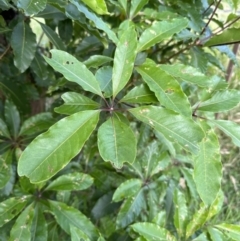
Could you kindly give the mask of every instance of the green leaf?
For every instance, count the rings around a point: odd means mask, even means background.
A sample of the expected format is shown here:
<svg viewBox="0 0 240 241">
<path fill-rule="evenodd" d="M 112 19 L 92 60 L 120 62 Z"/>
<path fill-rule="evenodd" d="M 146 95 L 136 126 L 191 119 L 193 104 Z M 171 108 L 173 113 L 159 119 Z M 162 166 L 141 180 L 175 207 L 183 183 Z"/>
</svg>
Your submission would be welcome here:
<svg viewBox="0 0 240 241">
<path fill-rule="evenodd" d="M 83 241 L 81 240 L 86 241 L 91 241 L 88 237 L 83 231 L 76 227 L 71 225 L 70 227 L 71 241 L 80 241 L 78 240 Z"/>
<path fill-rule="evenodd" d="M 20 125 L 20 116 L 18 111 L 16 107 L 12 101 L 6 100 L 5 105 L 4 111 L 5 119 L 10 131 L 11 135 L 15 138 L 18 136 Z"/>
<path fill-rule="evenodd" d="M 10 233 L 10 237 L 9 241 L 13 241 L 17 240 L 22 241 L 31 241 L 31 227 L 33 219 L 34 211 L 34 209 L 33 204 L 31 204 L 19 215 L 15 223 L 12 228 Z"/>
<path fill-rule="evenodd" d="M 190 119 L 180 115 L 170 110 L 165 109 L 160 107 L 152 106 L 143 106 L 133 109 L 129 109 L 129 112 L 133 114 L 136 118 L 145 123 L 149 125 L 164 135 L 165 138 L 173 142 L 173 141 L 178 143 L 185 149 L 194 153 L 196 153 L 199 149 L 198 144 L 204 136 L 204 134 L 202 130 L 194 121 Z"/>
<path fill-rule="evenodd" d="M 117 168 L 121 168 L 124 162 L 133 163 L 135 159 L 136 155 L 136 146 L 137 144 L 135 136 L 131 128 L 126 124 L 122 122 L 115 117 L 111 117 L 105 122 L 101 125 L 98 131 L 98 146 L 100 154 L 104 161 L 110 162 Z"/>
<path fill-rule="evenodd" d="M 19 176 L 27 176 L 32 183 L 37 183 L 45 181 L 50 178 L 67 165 L 70 160 L 79 153 L 85 142 L 89 137 L 95 128 L 98 121 L 99 115 L 99 111 L 85 111 L 83 112 L 79 112 L 68 117 L 62 119 L 51 127 L 48 131 L 40 135 L 31 143 L 27 147 L 22 154 L 18 163 L 18 172 Z"/>
<path fill-rule="evenodd" d="M 187 226 L 186 237 L 187 238 L 191 236 L 196 231 L 206 223 L 208 219 L 208 215 L 209 211 L 208 207 L 202 204 L 199 210 L 196 211 L 193 217 L 189 222 Z"/>
<path fill-rule="evenodd" d="M 47 223 L 44 216 L 43 212 L 42 212 L 40 204 L 38 204 L 40 203 L 36 204 L 34 211 L 34 215 L 32 223 L 31 231 L 32 237 L 31 241 L 46 241 L 48 236 Z"/>
<path fill-rule="evenodd" d="M 185 65 L 176 63 L 178 64 L 164 65 L 159 65 L 159 68 L 165 71 L 172 76 L 179 79 L 190 83 L 195 84 L 202 87 L 209 87 L 211 83 L 211 82 L 208 76 L 206 76 L 197 69 L 190 66 Z"/>
<path fill-rule="evenodd" d="M 118 42 L 114 57 L 113 70 L 112 80 L 113 92 L 113 97 L 115 98 L 118 93 L 122 90 L 129 80 L 132 74 L 134 63 L 137 53 L 136 49 L 137 47 L 137 36 L 133 22 L 129 22 L 128 27 L 127 29 L 124 29 L 124 31 L 120 38 L 119 42 Z"/>
<path fill-rule="evenodd" d="M 100 108 L 100 104 L 85 96 L 78 93 L 72 92 L 65 92 L 61 97 L 64 101 L 65 102 L 62 106 L 54 108 L 54 111 L 58 113 L 69 115 L 74 114 L 74 113 L 86 110 L 93 110 L 99 108 Z"/>
<path fill-rule="evenodd" d="M 21 127 L 19 134 L 19 136 L 32 135 L 33 135 L 40 132 L 45 131 L 52 125 L 53 125 L 55 121 L 53 118 L 51 113 L 47 112 L 43 113 L 41 113 L 33 116 L 24 121 Z"/>
<path fill-rule="evenodd" d="M 151 60 L 147 60 L 144 64 L 135 69 L 140 73 L 144 80 L 148 85 L 151 91 L 153 91 L 160 102 L 162 106 L 163 104 L 167 108 L 175 111 L 183 115 L 190 117 L 192 114 L 191 107 L 187 97 L 182 90 L 180 85 L 172 76 L 167 74 L 166 72 L 162 70 Z"/>
<path fill-rule="evenodd" d="M 109 14 L 107 8 L 106 4 L 104 0 L 90 0 L 92 1 L 86 0 L 82 0 L 83 2 L 95 12 L 99 14 Z"/>
<path fill-rule="evenodd" d="M 45 191 L 50 190 L 60 191 L 69 190 L 69 191 L 74 190 L 82 190 L 86 189 L 92 185 L 93 183 L 93 178 L 87 174 L 76 172 L 74 172 L 69 174 L 63 175 L 52 181 L 45 189 Z"/>
<path fill-rule="evenodd" d="M 30 16 L 30 15 L 39 13 L 39 12 L 44 10 L 46 6 L 47 2 L 47 0 L 31 1 L 33 0 L 19 0 L 17 3 L 18 8 L 23 9 L 25 14 L 25 15 Z"/>
<path fill-rule="evenodd" d="M 134 196 L 141 188 L 143 183 L 142 182 L 140 179 L 136 179 L 136 178 L 134 179 L 130 179 L 124 182 L 118 187 L 114 193 L 112 200 L 115 202 L 118 202 L 124 199 L 125 198 L 130 198 Z"/>
<path fill-rule="evenodd" d="M 217 225 L 214 226 L 219 229 L 225 233 L 228 237 L 233 239 L 234 240 L 238 241 L 240 236 L 240 225 L 237 225 L 224 223 L 223 224 Z"/>
<path fill-rule="evenodd" d="M 57 71 L 63 74 L 66 79 L 70 81 L 78 83 L 84 90 L 89 91 L 98 95 L 102 96 L 102 93 L 98 83 L 92 72 L 89 71 L 84 64 L 80 62 L 74 57 L 66 52 L 58 50 L 51 50 L 52 58 L 46 58 L 45 56 L 45 60 Z"/>
<path fill-rule="evenodd" d="M 194 159 L 194 180 L 196 184 L 197 190 L 201 198 L 206 205 L 212 204 L 218 193 L 221 187 L 222 169 L 221 158 L 220 153 L 220 149 L 217 137 L 213 131 L 209 131 L 205 137 L 200 144 L 200 150 L 198 154 Z"/>
<path fill-rule="evenodd" d="M 58 32 L 60 37 L 64 42 L 68 44 L 71 41 L 73 33 L 73 21 L 70 19 L 68 18 L 63 20 L 58 23 Z"/>
<path fill-rule="evenodd" d="M 221 34 L 217 35 L 216 35 L 211 38 L 205 43 L 204 42 L 204 46 L 216 46 L 223 45 L 232 44 L 240 42 L 240 38 L 239 34 L 240 28 L 227 28 L 229 29 L 225 29 Z"/>
<path fill-rule="evenodd" d="M 221 130 L 232 139 L 233 143 L 237 146 L 240 146 L 240 126 L 237 124 L 231 121 L 221 120 L 214 120 L 210 122 L 212 123 Z"/>
<path fill-rule="evenodd" d="M 110 66 L 103 66 L 103 67 L 98 69 L 96 72 L 95 76 L 98 81 L 100 85 L 101 91 L 104 92 L 104 96 L 107 97 L 107 98 L 112 96 L 112 67 Z"/>
<path fill-rule="evenodd" d="M 57 49 L 64 50 L 66 49 L 62 41 L 59 37 L 56 32 L 46 25 L 40 22 L 38 23 L 40 24 L 43 31 L 52 43 Z"/>
<path fill-rule="evenodd" d="M 30 196 L 22 196 L 21 198 L 13 197 L 6 200 L 0 203 L 0 227 L 1 227 L 5 224 L 11 220 L 22 211 L 22 210 L 26 205 L 28 201 Z"/>
<path fill-rule="evenodd" d="M 10 149 L 1 155 L 0 156 L 0 189 L 4 187 L 7 184 L 11 177 L 12 171 L 12 165 L 13 153 L 11 149 Z"/>
<path fill-rule="evenodd" d="M 0 136 L 4 136 L 5 137 L 10 138 L 10 134 L 7 126 L 5 122 L 0 118 Z"/>
<path fill-rule="evenodd" d="M 132 0 L 131 3 L 130 14 L 130 18 L 133 18 L 143 7 L 145 5 L 148 3 L 148 0 Z"/>
<path fill-rule="evenodd" d="M 89 219 L 78 210 L 65 204 L 60 202 L 52 201 L 48 200 L 49 206 L 50 204 L 50 209 L 55 218 L 57 222 L 66 233 L 70 234 L 70 230 L 71 226 L 73 226 L 81 230 L 84 230 L 84 233 L 88 236 L 91 241 L 97 240 L 98 235 L 95 226 L 91 223 Z"/>
<path fill-rule="evenodd" d="M 224 237 L 222 232 L 221 232 L 215 228 L 208 227 L 207 229 L 209 234 L 210 234 L 211 240 L 214 241 L 224 241 Z"/>
<path fill-rule="evenodd" d="M 111 62 L 113 59 L 107 56 L 99 55 L 94 55 L 92 56 L 85 61 L 84 60 L 84 64 L 85 64 L 87 68 L 97 68 L 102 65 L 106 63 Z"/>
<path fill-rule="evenodd" d="M 144 192 L 143 188 L 137 192 L 135 196 L 127 199 L 124 202 L 121 206 L 120 210 L 118 213 L 116 223 L 117 228 L 124 228 L 128 226 L 131 223 L 138 217 L 142 210 L 146 205 L 144 197 Z"/>
<path fill-rule="evenodd" d="M 93 13 L 88 10 L 85 6 L 73 0 L 70 0 L 71 4 L 72 3 L 78 8 L 79 12 L 83 13 L 86 17 L 94 23 L 96 27 L 97 28 L 104 31 L 107 35 L 113 42 L 113 43 L 117 43 L 118 41 L 118 40 L 115 33 L 114 33 L 104 21 Z"/>
<path fill-rule="evenodd" d="M 158 101 L 158 100 L 155 95 L 149 88 L 146 84 L 142 84 L 140 85 L 135 87 L 126 94 L 120 101 L 120 102 L 124 102 L 136 104 L 143 103 L 157 103 Z"/>
<path fill-rule="evenodd" d="M 138 52 L 145 50 L 162 41 L 171 37 L 176 33 L 180 32 L 182 30 L 187 27 L 189 21 L 185 18 L 174 18 L 176 19 L 171 19 L 171 21 L 157 21 L 153 22 L 152 26 L 148 28 L 144 31 L 140 37 L 138 47 Z"/>
<path fill-rule="evenodd" d="M 32 30 L 29 26 L 29 25 L 22 21 L 18 23 L 17 24 L 13 29 L 11 37 L 11 46 L 13 50 L 14 56 L 14 64 L 19 70 L 22 73 L 29 67 L 35 55 L 36 47 L 36 40 L 35 35 L 32 31 Z"/>
<path fill-rule="evenodd" d="M 232 89 L 230 90 L 224 90 L 216 92 L 211 98 L 205 101 L 201 102 L 198 108 L 198 110 L 203 111 L 216 112 L 220 112 L 229 110 L 235 107 L 239 104 L 240 100 L 240 93 L 238 90 Z"/>
<path fill-rule="evenodd" d="M 1 0 L 0 3 L 0 8 L 3 10 L 9 10 L 7 9 L 11 8 L 11 6 L 8 0 Z"/>
<path fill-rule="evenodd" d="M 174 193 L 174 198 L 173 200 L 175 205 L 174 208 L 174 224 L 177 230 L 179 236 L 181 237 L 184 235 L 186 226 L 186 220 L 188 216 L 188 212 L 186 204 L 186 200 L 184 194 L 177 189 L 176 189 Z"/>
<path fill-rule="evenodd" d="M 162 241 L 176 241 L 176 239 L 165 229 L 153 223 L 144 222 L 140 223 L 141 222 L 131 225 L 131 228 L 137 233 L 142 236 L 148 241 L 157 241 L 155 240 Z"/>
</svg>

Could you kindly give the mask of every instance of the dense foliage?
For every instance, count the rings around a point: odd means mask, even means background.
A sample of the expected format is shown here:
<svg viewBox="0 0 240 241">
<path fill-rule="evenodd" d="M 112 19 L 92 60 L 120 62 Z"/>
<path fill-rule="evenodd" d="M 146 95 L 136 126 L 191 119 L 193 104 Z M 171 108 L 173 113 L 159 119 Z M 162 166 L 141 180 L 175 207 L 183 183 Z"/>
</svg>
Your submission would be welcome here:
<svg viewBox="0 0 240 241">
<path fill-rule="evenodd" d="M 125 241 L 129 240 L 144 241 L 162 240 L 169 241 L 240 241 L 240 222 L 236 219 L 227 220 L 229 195 L 222 190 L 223 165 L 220 140 L 228 136 L 232 142 L 231 148 L 240 146 L 240 126 L 228 117 L 227 112 L 238 106 L 240 99 L 240 91 L 231 82 L 240 36 L 240 30 L 238 10 L 239 0 L 226 1 L 188 0 L 183 1 L 169 0 L 131 0 L 68 0 L 0 0 L 0 85 L 1 89 L 0 122 L 0 240 L 23 241 L 72 240 L 98 241 L 109 240 Z M 227 8 L 230 12 L 223 11 Z"/>
</svg>

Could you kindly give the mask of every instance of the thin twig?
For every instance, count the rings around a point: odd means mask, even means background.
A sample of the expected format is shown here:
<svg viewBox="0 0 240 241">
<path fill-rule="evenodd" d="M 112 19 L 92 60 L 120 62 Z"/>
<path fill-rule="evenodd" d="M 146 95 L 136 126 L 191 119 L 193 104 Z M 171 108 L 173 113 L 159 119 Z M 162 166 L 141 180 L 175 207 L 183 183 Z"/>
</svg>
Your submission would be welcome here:
<svg viewBox="0 0 240 241">
<path fill-rule="evenodd" d="M 11 46 L 9 44 L 7 47 L 0 57 L 0 60 L 6 55 L 9 50 Z"/>
<path fill-rule="evenodd" d="M 230 79 L 233 71 L 233 64 L 234 66 L 233 60 L 230 60 L 227 68 L 226 74 L 225 78 L 226 76 L 226 82 L 229 82 Z M 239 43 L 235 44 L 234 43 L 233 51 L 234 55 L 236 55 L 238 51 L 239 47 Z"/>
<path fill-rule="evenodd" d="M 213 4 L 214 6 L 214 1 L 210 4 L 209 5 L 204 11 L 202 14 L 203 15 L 210 9 Z"/>
<path fill-rule="evenodd" d="M 240 16 L 236 18 L 236 19 L 229 23 L 221 29 L 213 34 L 212 36 L 211 34 L 211 37 L 221 32 L 232 25 L 234 23 L 240 19 Z"/>
</svg>

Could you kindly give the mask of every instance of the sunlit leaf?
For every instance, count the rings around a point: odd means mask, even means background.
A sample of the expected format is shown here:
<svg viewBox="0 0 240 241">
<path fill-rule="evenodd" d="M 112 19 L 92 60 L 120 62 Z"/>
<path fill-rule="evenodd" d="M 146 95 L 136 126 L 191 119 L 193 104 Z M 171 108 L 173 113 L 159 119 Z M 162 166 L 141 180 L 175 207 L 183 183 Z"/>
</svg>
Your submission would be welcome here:
<svg viewBox="0 0 240 241">
<path fill-rule="evenodd" d="M 96 68 L 104 64 L 112 61 L 113 59 L 107 56 L 99 55 L 94 55 L 92 56 L 85 61 L 84 60 L 84 64 L 88 67 L 86 68 Z"/>
<path fill-rule="evenodd" d="M 108 12 L 106 4 L 104 0 L 90 0 L 92 1 L 86 0 L 82 0 L 83 2 L 95 12 L 99 14 L 108 14 Z"/>
<path fill-rule="evenodd" d="M 83 229 L 80 229 L 76 227 L 71 225 L 70 227 L 71 241 L 77 241 L 82 240 L 87 241 L 91 241 L 86 234 L 85 234 Z"/>
<path fill-rule="evenodd" d="M 70 81 L 78 83 L 84 89 L 91 92 L 99 95 L 102 96 L 102 93 L 98 83 L 96 79 L 92 73 L 88 70 L 84 64 L 80 62 L 74 57 L 66 52 L 58 50 L 51 50 L 52 58 L 46 58 L 45 56 L 45 60 L 57 71 L 63 74 L 65 78 L 69 80 Z"/>
<path fill-rule="evenodd" d="M 99 115 L 99 111 L 85 111 L 83 112 L 79 112 L 63 119 L 62 119 L 51 127 L 48 131 L 40 135 L 29 145 L 27 147 L 22 154 L 18 163 L 18 174 L 21 176 L 28 176 L 32 183 L 42 182 L 50 178 L 60 170 L 66 166 L 71 159 L 79 153 L 86 140 L 88 139 L 97 124 Z"/>
<path fill-rule="evenodd" d="M 145 5 L 148 3 L 148 0 L 132 0 L 131 2 L 130 17 L 133 18 L 143 7 Z"/>
</svg>

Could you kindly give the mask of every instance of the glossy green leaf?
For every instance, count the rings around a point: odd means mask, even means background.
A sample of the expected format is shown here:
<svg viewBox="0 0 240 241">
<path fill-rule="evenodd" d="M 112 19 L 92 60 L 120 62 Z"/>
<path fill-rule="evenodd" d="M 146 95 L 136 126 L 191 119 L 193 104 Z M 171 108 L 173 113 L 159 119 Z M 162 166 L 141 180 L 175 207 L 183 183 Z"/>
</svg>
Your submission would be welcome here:
<svg viewBox="0 0 240 241">
<path fill-rule="evenodd" d="M 6 100 L 5 104 L 4 109 L 5 120 L 7 124 L 11 134 L 15 139 L 18 135 L 20 126 L 20 116 L 18 111 L 16 107 L 12 101 Z"/>
<path fill-rule="evenodd" d="M 118 202 L 126 198 L 130 198 L 134 196 L 141 188 L 143 183 L 142 182 L 140 179 L 130 179 L 124 182 L 118 187 L 114 193 L 112 200 L 115 202 Z"/>
<path fill-rule="evenodd" d="M 57 20 L 62 20 L 66 19 L 66 18 L 65 14 L 56 7 L 52 6 L 53 5 L 47 4 L 45 9 L 36 15 L 35 16 L 35 17 L 47 19 L 53 19 L 53 18 Z M 49 4 L 49 0 L 48 1 Z"/>
<path fill-rule="evenodd" d="M 71 233 L 70 229 L 72 225 L 73 226 L 81 230 L 84 230 L 84 232 L 88 237 L 91 241 L 93 241 L 97 240 L 98 235 L 95 226 L 91 223 L 89 219 L 78 210 L 65 204 L 60 202 L 52 201 L 48 200 L 49 206 L 50 204 L 50 209 L 55 218 L 57 222 L 64 231 L 69 234 Z"/>
<path fill-rule="evenodd" d="M 36 1 L 28 0 L 20 0 L 17 2 L 17 6 L 24 11 L 25 15 L 29 16 L 33 14 L 36 14 L 44 10 L 46 6 L 47 2 L 47 0 L 40 0 Z"/>
<path fill-rule="evenodd" d="M 181 237 L 184 235 L 186 226 L 186 220 L 188 216 L 188 211 L 184 194 L 177 189 L 174 193 L 174 198 L 173 200 L 175 205 L 174 206 L 174 224 L 180 237 Z"/>
<path fill-rule="evenodd" d="M 65 47 L 62 41 L 56 32 L 53 30 L 48 26 L 44 24 L 39 22 L 39 24 L 40 24 L 43 31 L 55 47 L 60 50 L 65 50 Z"/>
<path fill-rule="evenodd" d="M 6 152 L 1 155 L 0 156 L 0 189 L 4 187 L 7 183 L 11 177 L 12 171 L 12 165 L 13 153 L 11 149 L 10 149 L 6 151 Z"/>
<path fill-rule="evenodd" d="M 209 227 L 207 228 L 209 235 L 210 233 L 211 240 L 214 241 L 224 241 L 225 237 L 222 235 L 224 234 L 215 228 Z"/>
<path fill-rule="evenodd" d="M 210 122 L 212 123 L 221 130 L 232 139 L 232 140 L 235 145 L 240 147 L 240 126 L 236 123 L 231 121 L 223 120 L 215 120 Z"/>
<path fill-rule="evenodd" d="M 232 44 L 240 42 L 240 38 L 239 34 L 240 28 L 229 28 L 225 30 L 221 33 L 222 34 L 216 35 L 211 38 L 205 43 L 204 42 L 204 46 L 216 46 L 223 45 Z"/>
<path fill-rule="evenodd" d="M 54 175 L 60 170 L 65 167 L 72 158 L 78 154 L 85 142 L 89 137 L 95 128 L 98 121 L 99 115 L 99 111 L 86 111 L 82 112 L 79 112 L 68 117 L 62 119 L 51 127 L 48 131 L 40 135 L 29 145 L 27 147 L 22 154 L 18 163 L 18 172 L 19 176 L 27 176 L 32 183 L 42 182 L 49 179 Z"/>
<path fill-rule="evenodd" d="M 31 231 L 32 237 L 31 241 L 46 241 L 48 237 L 47 223 L 44 216 L 43 212 L 42 212 L 40 204 L 38 204 L 40 203 L 36 204 L 34 211 L 34 215 L 32 223 Z"/>
<path fill-rule="evenodd" d="M 32 30 L 29 26 L 29 25 L 22 21 L 20 21 L 13 29 L 11 37 L 11 46 L 13 50 L 14 56 L 14 65 L 18 68 L 21 73 L 25 71 L 30 65 L 35 55 L 36 47 L 36 40 L 35 35 L 32 31 Z"/>
<path fill-rule="evenodd" d="M 92 56 L 85 61 L 84 60 L 84 64 L 85 64 L 87 68 L 97 68 L 102 65 L 106 63 L 111 62 L 113 59 L 107 56 L 99 55 L 94 55 Z"/>
<path fill-rule="evenodd" d="M 238 241 L 240 236 L 240 225 L 237 225 L 224 223 L 222 224 L 216 225 L 214 226 L 223 232 L 226 233 L 227 236 L 232 239 L 236 241 Z"/>
<path fill-rule="evenodd" d="M 21 127 L 19 134 L 20 136 L 29 135 L 33 135 L 40 132 L 45 131 L 52 125 L 56 122 L 55 121 L 53 118 L 51 113 L 47 112 L 43 113 L 41 113 L 33 116 L 24 121 Z"/>
<path fill-rule="evenodd" d="M 182 90 L 180 85 L 173 77 L 162 70 L 151 60 L 147 60 L 144 64 L 136 68 L 136 69 L 141 75 L 143 79 L 149 87 L 151 91 L 153 91 L 160 102 L 162 106 L 163 104 L 167 108 L 175 111 L 183 115 L 190 117 L 192 114 L 191 107 L 187 97 Z"/>
<path fill-rule="evenodd" d="M 117 46 L 114 57 L 113 70 L 112 80 L 113 92 L 113 97 L 115 98 L 118 93 L 122 90 L 129 80 L 132 74 L 134 63 L 137 53 L 136 49 L 137 47 L 137 36 L 133 22 L 129 22 L 128 28 L 124 30 L 117 45 Z"/>
<path fill-rule="evenodd" d="M 186 28 L 188 24 L 188 20 L 185 18 L 174 18 L 176 19 L 172 19 L 169 21 L 156 21 L 148 28 L 144 31 L 140 37 L 138 45 L 138 52 L 145 50 L 162 41 L 171 37 L 175 34 Z"/>
<path fill-rule="evenodd" d="M 158 131 L 163 134 L 166 139 L 179 143 L 184 149 L 191 151 L 195 154 L 199 149 L 198 144 L 204 136 L 204 134 L 202 130 L 195 122 L 190 119 L 180 115 L 170 110 L 165 109 L 160 107 L 152 106 L 144 106 L 132 109 L 129 109 L 129 112 L 133 114 L 136 118 L 145 123 L 149 125 Z"/>
<path fill-rule="evenodd" d="M 74 172 L 69 174 L 63 175 L 52 181 L 45 189 L 46 191 L 49 190 L 53 190 L 58 191 L 67 190 L 71 191 L 72 190 L 82 190 L 86 189 L 92 185 L 93 183 L 93 178 L 87 174 L 76 172 Z"/>
<path fill-rule="evenodd" d="M 46 58 L 45 56 L 45 60 L 57 71 L 63 74 L 65 78 L 69 80 L 70 81 L 78 83 L 85 90 L 99 95 L 102 96 L 102 93 L 98 83 L 96 79 L 92 73 L 88 70 L 84 64 L 80 62 L 74 57 L 66 52 L 58 50 L 51 50 L 52 58 Z"/>
<path fill-rule="evenodd" d="M 158 100 L 155 95 L 154 92 L 152 92 L 146 84 L 142 84 L 140 85 L 135 87 L 126 94 L 120 101 L 120 102 L 124 102 L 136 104 L 143 103 L 157 103 L 158 101 Z"/>
<path fill-rule="evenodd" d="M 79 12 L 83 13 L 86 17 L 87 18 L 93 22 L 98 29 L 102 30 L 106 33 L 110 40 L 111 40 L 115 43 L 119 42 L 116 36 L 116 35 L 102 19 L 93 13 L 88 10 L 85 6 L 78 2 L 73 0 L 69 1 L 72 3 L 78 8 Z"/>
<path fill-rule="evenodd" d="M 132 229 L 137 233 L 145 238 L 146 238 L 147 241 L 157 241 L 155 240 L 162 241 L 176 241 L 176 240 L 166 229 L 159 226 L 153 223 L 143 222 L 141 223 L 136 223 L 132 225 L 131 226 Z"/>
<path fill-rule="evenodd" d="M 0 136 L 4 136 L 8 138 L 10 138 L 10 134 L 7 126 L 5 122 L 0 118 Z"/>
<path fill-rule="evenodd" d="M 206 205 L 210 205 L 216 197 L 221 187 L 222 169 L 221 158 L 220 153 L 220 149 L 217 137 L 213 131 L 209 131 L 206 136 L 202 141 L 200 145 L 200 150 L 198 154 L 194 160 L 194 180 L 196 184 L 197 190 L 201 198 Z"/>
<path fill-rule="evenodd" d="M 211 98 L 205 101 L 201 102 L 198 108 L 198 110 L 203 111 L 216 112 L 220 112 L 229 110 L 235 107 L 239 104 L 240 100 L 240 91 L 234 89 L 224 90 L 216 92 Z"/>
<path fill-rule="evenodd" d="M 208 76 L 206 76 L 197 69 L 193 67 L 176 63 L 178 64 L 164 65 L 159 65 L 159 68 L 165 71 L 172 76 L 179 79 L 190 83 L 195 84 L 202 87 L 209 87 L 211 83 L 211 82 Z"/>
<path fill-rule="evenodd" d="M 82 240 L 87 241 L 91 241 L 88 237 L 84 232 L 84 231 L 79 229 L 79 228 L 76 227 L 71 225 L 70 227 L 71 241 L 77 241 Z"/>
<path fill-rule="evenodd" d="M 86 0 L 82 0 L 85 4 L 95 12 L 99 14 L 109 14 L 107 8 L 106 4 L 104 0 L 90 0 L 92 1 Z"/>
<path fill-rule="evenodd" d="M 0 227 L 7 223 L 11 220 L 22 211 L 22 210 L 26 205 L 28 201 L 30 196 L 22 196 L 21 198 L 13 197 L 6 200 L 0 203 Z"/>
<path fill-rule="evenodd" d="M 65 102 L 62 106 L 54 108 L 54 111 L 58 113 L 69 115 L 74 114 L 74 113 L 86 110 L 93 110 L 99 108 L 100 108 L 100 104 L 85 96 L 81 94 L 73 92 L 65 92 L 61 97 L 64 101 Z"/>
<path fill-rule="evenodd" d="M 112 96 L 112 67 L 110 66 L 103 66 L 103 67 L 98 69 L 96 72 L 95 76 L 99 83 L 101 89 L 103 93 L 104 91 L 104 96 L 107 97 L 107 98 Z"/>
<path fill-rule="evenodd" d="M 15 223 L 12 228 L 10 233 L 10 237 L 9 241 L 13 241 L 17 240 L 22 241 L 31 241 L 31 227 L 33 219 L 34 211 L 33 203 L 27 207 L 25 209 L 18 217 Z"/>
<path fill-rule="evenodd" d="M 208 219 L 208 215 L 209 211 L 208 207 L 202 204 L 199 210 L 196 211 L 193 217 L 189 222 L 187 226 L 186 237 L 187 238 L 191 236 L 197 230 L 205 224 L 205 223 Z"/>
<path fill-rule="evenodd" d="M 124 228 L 126 227 L 135 220 L 136 220 L 142 210 L 146 205 L 144 197 L 144 190 L 142 189 L 140 189 L 136 194 L 135 196 L 127 199 L 124 202 L 121 206 L 120 210 L 118 213 L 116 223 L 117 228 Z"/>
<path fill-rule="evenodd" d="M 135 136 L 131 128 L 126 124 L 122 122 L 115 117 L 111 117 L 105 122 L 101 125 L 98 131 L 98 146 L 100 154 L 104 161 L 110 162 L 117 168 L 121 168 L 124 162 L 133 163 L 135 159 L 136 155 L 136 146 L 137 144 Z"/>
<path fill-rule="evenodd" d="M 130 18 L 133 18 L 143 7 L 145 5 L 148 3 L 148 0 L 132 0 L 131 3 L 130 14 Z"/>
</svg>

